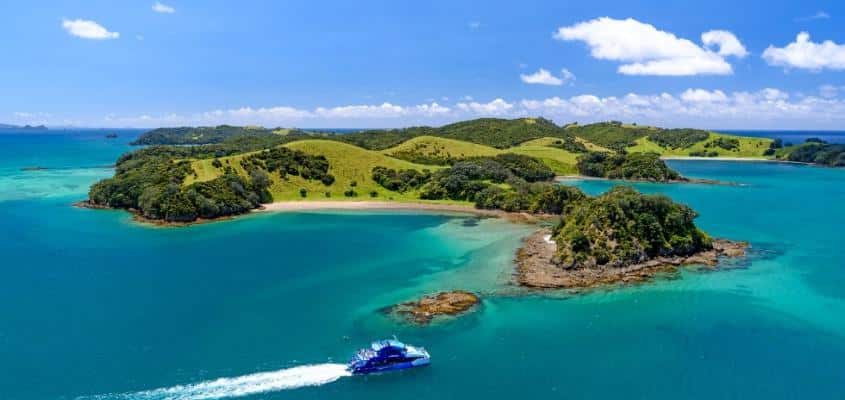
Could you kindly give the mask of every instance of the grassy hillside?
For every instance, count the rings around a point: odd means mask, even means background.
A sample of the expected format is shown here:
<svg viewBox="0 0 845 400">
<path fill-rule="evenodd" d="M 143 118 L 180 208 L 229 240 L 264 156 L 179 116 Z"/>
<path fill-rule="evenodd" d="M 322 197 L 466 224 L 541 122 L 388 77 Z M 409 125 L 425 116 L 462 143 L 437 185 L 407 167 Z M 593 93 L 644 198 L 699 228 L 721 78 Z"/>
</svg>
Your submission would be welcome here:
<svg viewBox="0 0 845 400">
<path fill-rule="evenodd" d="M 474 157 L 486 157 L 509 153 L 524 155 L 537 158 L 559 175 L 567 175 L 576 173 L 577 154 L 559 148 L 549 147 L 548 145 L 559 139 L 550 137 L 531 140 L 517 146 L 504 149 L 498 149 L 491 147 L 458 140 L 429 136 L 420 136 L 381 152 L 392 157 L 423 164 L 438 165 L 446 165 L 458 160 Z"/>
<path fill-rule="evenodd" d="M 490 147 L 465 141 L 431 136 L 419 136 L 402 143 L 394 147 L 384 150 L 383 153 L 395 158 L 427 164 L 433 164 L 444 165 L 456 160 L 472 157 L 494 156 L 500 154 L 500 150 Z"/>
<path fill-rule="evenodd" d="M 375 190 L 378 194 L 376 199 L 387 200 L 414 200 L 419 198 L 415 192 L 397 193 L 388 191 L 372 180 L 372 167 L 379 166 L 394 169 L 425 169 L 434 170 L 441 167 L 421 165 L 389 157 L 379 152 L 367 150 L 353 145 L 329 140 L 302 140 L 283 145 L 293 150 L 299 150 L 309 154 L 325 156 L 331 165 L 329 171 L 336 179 L 333 184 L 327 186 L 318 181 L 304 179 L 298 176 L 289 176 L 283 180 L 278 174 L 270 174 L 271 184 L 269 189 L 274 201 L 283 201 L 313 199 L 327 199 L 325 193 L 329 191 L 331 200 L 362 200 L 371 199 L 370 192 Z M 211 180 L 223 174 L 222 170 L 213 166 L 213 158 L 193 161 L 191 165 L 198 178 L 188 177 L 184 184 L 188 185 L 194 182 Z M 218 159 L 225 166 L 232 166 L 241 176 L 246 174 L 239 161 L 252 153 L 245 153 Z M 358 197 L 345 197 L 344 192 L 351 189 L 358 193 Z M 304 188 L 307 192 L 307 197 L 303 198 L 299 192 Z M 351 186 L 354 181 L 356 186 Z"/>
<path fill-rule="evenodd" d="M 402 129 L 382 130 L 371 130 L 336 136 L 334 139 L 354 144 L 367 149 L 376 150 L 384 150 L 398 145 L 404 142 L 420 136 L 432 136 L 469 142 L 501 149 L 505 149 L 533 139 L 545 137 L 562 137 L 571 136 L 566 130 L 543 118 L 523 118 L 513 119 L 482 118 L 446 125 L 438 128 L 428 127 L 414 127 Z"/>
<path fill-rule="evenodd" d="M 571 175 L 577 173 L 576 165 L 578 154 L 557 148 L 527 143 L 522 145 L 511 148 L 505 151 L 505 152 L 518 154 L 537 158 L 550 168 L 558 175 Z"/>
<path fill-rule="evenodd" d="M 722 157 L 764 158 L 763 154 L 769 147 L 773 140 L 767 138 L 745 137 L 729 135 L 711 132 L 707 139 L 696 143 L 687 148 L 679 148 L 679 149 L 663 147 L 646 137 L 635 140 L 635 145 L 627 147 L 627 152 L 655 152 L 663 156 L 688 156 L 692 155 L 699 156 Z M 736 149 L 728 149 L 721 147 L 715 144 L 721 139 L 729 140 L 731 141 L 735 140 L 737 145 Z"/>
</svg>

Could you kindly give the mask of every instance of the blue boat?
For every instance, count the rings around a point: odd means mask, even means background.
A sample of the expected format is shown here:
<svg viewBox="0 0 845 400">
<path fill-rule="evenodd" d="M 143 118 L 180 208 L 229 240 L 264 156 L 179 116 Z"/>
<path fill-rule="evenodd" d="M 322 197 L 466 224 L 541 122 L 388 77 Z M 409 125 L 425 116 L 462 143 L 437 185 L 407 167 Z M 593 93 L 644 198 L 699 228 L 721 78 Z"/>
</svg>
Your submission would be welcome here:
<svg viewBox="0 0 845 400">
<path fill-rule="evenodd" d="M 354 374 L 366 374 L 384 372 L 424 366 L 430 364 L 430 357 L 428 352 L 424 348 L 407 345 L 397 340 L 393 339 L 373 342 L 370 347 L 359 350 L 353 357 L 349 363 L 348 369 Z"/>
</svg>

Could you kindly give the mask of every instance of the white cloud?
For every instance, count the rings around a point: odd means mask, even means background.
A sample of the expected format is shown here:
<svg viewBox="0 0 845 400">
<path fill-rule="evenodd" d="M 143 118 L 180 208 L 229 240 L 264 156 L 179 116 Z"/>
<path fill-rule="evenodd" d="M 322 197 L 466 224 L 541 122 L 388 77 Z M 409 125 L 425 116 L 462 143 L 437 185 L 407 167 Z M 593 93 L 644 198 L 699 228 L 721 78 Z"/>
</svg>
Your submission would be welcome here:
<svg viewBox="0 0 845 400">
<path fill-rule="evenodd" d="M 746 49 L 734 34 L 730 32 L 722 30 L 712 30 L 702 34 L 701 39 L 703 44 L 708 47 L 716 46 L 718 49 L 718 54 L 722 56 L 735 56 L 741 58 L 745 57 L 748 53 Z"/>
<path fill-rule="evenodd" d="M 702 89 L 688 89 L 682 93 L 680 97 L 683 101 L 694 103 L 713 102 L 722 102 L 727 101 L 728 97 L 723 91 L 719 90 L 710 91 Z"/>
<path fill-rule="evenodd" d="M 559 78 L 554 76 L 546 69 L 540 68 L 538 71 L 532 74 L 520 74 L 520 77 L 523 82 L 529 84 L 534 84 L 549 85 L 558 86 L 563 84 L 563 80 Z"/>
<path fill-rule="evenodd" d="M 165 113 L 123 117 L 111 115 L 88 126 L 126 127 L 201 126 L 224 124 L 299 127 L 398 127 L 414 125 L 438 125 L 471 118 L 490 117 L 511 118 L 525 116 L 543 116 L 560 123 L 576 121 L 584 123 L 611 120 L 619 120 L 668 127 L 783 129 L 837 129 L 845 124 L 845 87 L 840 87 L 835 91 L 823 92 L 824 96 L 791 95 L 777 88 L 765 88 L 754 92 L 745 91 L 729 92 L 717 89 L 688 89 L 676 94 L 664 93 L 629 93 L 619 96 L 602 96 L 586 93 L 566 98 L 556 97 L 510 101 L 500 98 L 487 102 L 461 101 L 452 107 L 433 102 L 413 105 L 400 105 L 391 103 L 347 105 L 306 109 L 287 106 L 267 107 L 248 107 L 214 110 L 190 114 Z M 34 122 L 60 124 L 66 117 L 40 113 L 19 112 L 14 117 L 22 121 L 26 118 Z"/>
<path fill-rule="evenodd" d="M 457 108 L 462 111 L 472 113 L 481 116 L 492 116 L 505 115 L 514 108 L 514 104 L 507 102 L 501 98 L 498 98 L 487 103 L 470 102 L 468 103 L 458 103 Z"/>
<path fill-rule="evenodd" d="M 679 38 L 671 33 L 659 30 L 653 26 L 630 18 L 621 20 L 603 17 L 569 26 L 559 28 L 553 37 L 559 40 L 570 41 L 583 41 L 590 47 L 592 56 L 597 59 L 624 62 L 618 68 L 619 74 L 634 75 L 684 76 L 703 74 L 724 75 L 733 73 L 732 67 L 724 58 L 728 56 L 742 57 L 747 53 L 744 47 L 734 35 L 727 31 L 709 31 L 702 34 L 702 40 L 708 48 L 702 47 L 687 39 Z M 717 51 L 709 50 L 713 46 L 717 47 Z"/>
<path fill-rule="evenodd" d="M 175 8 L 171 6 L 163 4 L 159 2 L 155 2 L 152 7 L 153 12 L 171 14 L 176 12 Z"/>
<path fill-rule="evenodd" d="M 845 90 L 845 86 L 838 86 L 826 84 L 819 87 L 819 93 L 821 97 L 826 98 L 833 98 L 838 96 L 841 91 Z"/>
<path fill-rule="evenodd" d="M 74 36 L 86 39 L 100 40 L 113 39 L 119 38 L 120 34 L 117 32 L 111 32 L 101 25 L 94 21 L 89 20 L 77 19 L 72 20 L 64 19 L 61 26 L 70 34 Z"/>
<path fill-rule="evenodd" d="M 845 70 L 845 44 L 837 44 L 829 40 L 819 43 L 811 42 L 808 32 L 801 32 L 796 37 L 795 41 L 781 48 L 770 45 L 764 52 L 762 56 L 769 65 L 818 71 L 825 69 L 838 70 Z"/>
<path fill-rule="evenodd" d="M 566 68 L 562 68 L 560 77 L 564 82 L 568 82 L 572 83 L 576 80 L 576 76 Z"/>
<path fill-rule="evenodd" d="M 471 21 L 468 23 L 468 27 L 473 30 L 477 29 L 481 27 L 481 22 L 479 21 Z"/>
<path fill-rule="evenodd" d="M 561 69 L 561 73 L 560 77 L 554 76 L 547 69 L 540 68 L 538 71 L 532 74 L 520 74 L 520 77 L 523 82 L 529 84 L 534 84 L 558 86 L 562 85 L 565 83 L 571 82 L 575 80 L 575 75 L 565 68 Z"/>
</svg>

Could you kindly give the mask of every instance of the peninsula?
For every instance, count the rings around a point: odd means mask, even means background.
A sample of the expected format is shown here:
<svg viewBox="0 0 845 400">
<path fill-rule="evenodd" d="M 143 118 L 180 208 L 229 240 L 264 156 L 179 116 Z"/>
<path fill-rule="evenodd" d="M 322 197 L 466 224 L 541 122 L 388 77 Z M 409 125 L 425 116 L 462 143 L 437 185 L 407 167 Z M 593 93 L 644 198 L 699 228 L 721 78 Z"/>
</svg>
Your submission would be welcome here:
<svg viewBox="0 0 845 400">
<path fill-rule="evenodd" d="M 168 224 L 186 224 L 233 216 L 264 207 L 275 209 L 318 208 L 415 208 L 471 212 L 510 216 L 521 221 L 551 220 L 555 227 L 549 234 L 550 252 L 524 251 L 538 248 L 529 241 L 520 256 L 517 282 L 528 287 L 569 287 L 565 284 L 537 283 L 544 267 L 566 272 L 570 278 L 579 274 L 604 277 L 596 280 L 580 279 L 575 286 L 591 286 L 600 281 L 612 282 L 605 277 L 633 268 L 648 275 L 664 266 L 700 261 L 709 265 L 722 255 L 741 255 L 742 244 L 712 239 L 694 224 L 696 212 L 663 196 L 643 195 L 630 188 L 618 188 L 598 197 L 590 197 L 577 188 L 556 183 L 555 177 L 574 172 L 590 176 L 658 182 L 682 182 L 687 180 L 664 163 L 657 148 L 668 154 L 680 148 L 709 147 L 716 157 L 761 156 L 773 147 L 770 139 L 734 137 L 698 130 L 669 130 L 616 123 L 558 126 L 540 117 L 510 120 L 480 119 L 434 128 L 423 127 L 398 130 L 365 131 L 341 135 L 235 127 L 160 129 L 141 136 L 137 143 L 162 142 L 185 143 L 186 138 L 205 138 L 213 143 L 188 146 L 152 145 L 125 154 L 118 159 L 114 176 L 94 184 L 83 207 L 128 209 L 140 219 Z"/>
</svg>

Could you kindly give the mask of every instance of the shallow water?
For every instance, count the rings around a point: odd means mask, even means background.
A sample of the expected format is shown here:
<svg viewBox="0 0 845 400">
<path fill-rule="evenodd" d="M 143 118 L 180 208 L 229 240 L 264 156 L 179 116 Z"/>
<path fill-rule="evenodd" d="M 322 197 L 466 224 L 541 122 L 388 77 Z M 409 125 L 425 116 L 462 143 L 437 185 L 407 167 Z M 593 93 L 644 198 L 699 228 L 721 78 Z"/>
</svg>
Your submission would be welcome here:
<svg viewBox="0 0 845 400">
<path fill-rule="evenodd" d="M 518 290 L 507 284 L 513 252 L 529 228 L 494 219 L 389 212 L 321 212 L 254 215 L 226 222 L 176 229 L 155 228 L 134 224 L 126 213 L 71 208 L 69 204 L 84 197 L 87 185 L 111 171 L 87 167 L 111 163 L 127 145 L 81 134 L 82 139 L 50 138 L 36 161 L 29 152 L 33 142 L 13 142 L 0 135 L 0 226 L 0 273 L 0 399 L 104 398 L 222 398 L 240 395 L 250 399 L 395 398 L 398 392 L 425 398 L 649 398 L 724 398 L 751 399 L 838 398 L 845 388 L 845 258 L 842 235 L 845 171 L 779 164 L 673 160 L 673 166 L 690 176 L 737 182 L 745 186 L 671 185 L 637 185 L 642 191 L 666 193 L 700 211 L 699 224 L 712 235 L 751 241 L 754 251 L 750 260 L 727 272 L 686 272 L 672 280 L 573 297 L 561 294 L 515 295 Z M 347 377 L 338 367 L 358 346 L 391 335 L 428 348 L 434 359 L 429 368 L 379 376 Z M 401 324 L 381 314 L 380 308 L 433 291 L 458 288 L 475 290 L 486 296 L 478 311 L 466 317 L 421 328 Z M 77 187 L 64 186 L 68 177 L 19 170 L 32 164 L 81 170 L 73 179 Z M 593 194 L 608 189 L 612 182 L 591 181 L 576 183 Z M 50 153 L 60 154 L 52 165 Z"/>
</svg>

